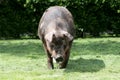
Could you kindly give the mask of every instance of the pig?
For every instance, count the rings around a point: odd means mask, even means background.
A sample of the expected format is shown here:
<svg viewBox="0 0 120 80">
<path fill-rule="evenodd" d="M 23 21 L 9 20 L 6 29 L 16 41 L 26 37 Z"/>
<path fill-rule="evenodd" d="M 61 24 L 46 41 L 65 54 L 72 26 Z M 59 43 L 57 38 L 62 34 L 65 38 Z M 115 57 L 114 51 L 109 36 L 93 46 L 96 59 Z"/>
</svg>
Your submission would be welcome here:
<svg viewBox="0 0 120 80">
<path fill-rule="evenodd" d="M 38 35 L 40 39 L 41 39 L 45 50 L 47 54 L 47 58 L 48 68 L 50 69 L 54 69 L 53 60 L 54 58 L 58 64 L 60 69 L 65 68 L 66 68 L 69 58 L 70 54 L 70 51 L 74 37 L 74 32 L 75 34 L 74 28 L 74 24 L 73 17 L 69 10 L 66 8 L 62 6 L 53 6 L 46 9 L 41 18 L 39 23 L 38 30 Z"/>
</svg>

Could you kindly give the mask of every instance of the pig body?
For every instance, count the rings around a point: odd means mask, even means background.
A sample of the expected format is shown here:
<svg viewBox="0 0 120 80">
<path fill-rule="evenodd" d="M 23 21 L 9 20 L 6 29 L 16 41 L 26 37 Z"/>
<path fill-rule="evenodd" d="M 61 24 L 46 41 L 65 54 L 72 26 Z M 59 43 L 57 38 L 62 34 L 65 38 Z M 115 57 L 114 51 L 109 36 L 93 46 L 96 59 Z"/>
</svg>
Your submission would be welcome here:
<svg viewBox="0 0 120 80">
<path fill-rule="evenodd" d="M 48 68 L 54 69 L 53 60 L 52 58 L 54 58 L 59 65 L 59 68 L 65 68 L 67 64 L 69 59 L 70 51 L 74 37 L 74 25 L 73 18 L 71 14 L 65 7 L 58 6 L 54 6 L 49 8 L 48 8 L 44 13 L 39 23 L 38 31 L 38 35 L 41 40 L 42 40 L 44 48 L 47 54 L 47 58 Z"/>
</svg>

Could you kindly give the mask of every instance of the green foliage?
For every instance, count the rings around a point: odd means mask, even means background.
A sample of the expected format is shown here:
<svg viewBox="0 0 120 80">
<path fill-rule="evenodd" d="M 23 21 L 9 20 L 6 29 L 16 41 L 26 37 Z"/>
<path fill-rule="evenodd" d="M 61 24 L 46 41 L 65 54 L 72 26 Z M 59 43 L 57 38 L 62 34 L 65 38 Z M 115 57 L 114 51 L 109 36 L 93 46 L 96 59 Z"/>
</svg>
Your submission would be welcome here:
<svg viewBox="0 0 120 80">
<path fill-rule="evenodd" d="M 28 36 L 31 38 L 36 38 L 37 36 L 37 30 L 39 21 L 43 13 L 48 7 L 58 5 L 67 7 L 73 15 L 75 23 L 76 31 L 76 37 L 84 37 L 83 33 L 91 33 L 89 34 L 95 37 L 96 36 L 100 36 L 100 33 L 107 32 L 111 32 L 117 36 L 119 36 L 120 32 L 120 1 L 118 0 L 11 0 L 13 1 L 5 0 L 1 0 L 0 3 L 0 39 L 5 38 L 22 38 L 22 36 Z"/>
</svg>

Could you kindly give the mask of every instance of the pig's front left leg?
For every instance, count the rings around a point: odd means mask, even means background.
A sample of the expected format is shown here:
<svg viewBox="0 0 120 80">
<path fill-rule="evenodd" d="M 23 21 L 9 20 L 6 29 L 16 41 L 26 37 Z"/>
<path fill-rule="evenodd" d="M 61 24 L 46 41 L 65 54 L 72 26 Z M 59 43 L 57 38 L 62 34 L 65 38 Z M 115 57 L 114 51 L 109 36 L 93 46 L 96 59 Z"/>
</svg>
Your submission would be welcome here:
<svg viewBox="0 0 120 80">
<path fill-rule="evenodd" d="M 60 69 L 65 68 L 66 68 L 67 64 L 68 64 L 69 56 L 70 55 L 69 50 L 64 54 L 64 59 L 62 63 L 60 63 L 60 68 L 59 66 Z"/>
</svg>

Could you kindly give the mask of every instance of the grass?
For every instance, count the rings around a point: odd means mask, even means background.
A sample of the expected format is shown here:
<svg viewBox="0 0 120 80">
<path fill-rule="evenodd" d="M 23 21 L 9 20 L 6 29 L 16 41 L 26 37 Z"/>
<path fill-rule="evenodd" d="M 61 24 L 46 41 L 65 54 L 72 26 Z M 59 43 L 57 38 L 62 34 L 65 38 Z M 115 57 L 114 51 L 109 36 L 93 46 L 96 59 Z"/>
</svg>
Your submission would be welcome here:
<svg viewBox="0 0 120 80">
<path fill-rule="evenodd" d="M 89 39 L 80 39 L 74 40 L 73 46 L 72 47 L 70 59 L 68 65 L 66 69 L 57 69 L 51 70 L 47 69 L 46 56 L 40 40 L 0 40 L 0 80 L 119 80 L 120 78 L 120 38 L 93 38 Z"/>
</svg>

